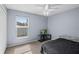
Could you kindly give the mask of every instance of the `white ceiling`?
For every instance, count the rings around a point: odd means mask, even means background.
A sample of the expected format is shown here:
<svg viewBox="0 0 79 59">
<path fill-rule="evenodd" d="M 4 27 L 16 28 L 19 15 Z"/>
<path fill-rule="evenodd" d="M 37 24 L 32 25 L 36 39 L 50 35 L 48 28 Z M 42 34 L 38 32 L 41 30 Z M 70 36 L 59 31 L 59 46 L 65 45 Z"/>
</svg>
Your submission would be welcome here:
<svg viewBox="0 0 79 59">
<path fill-rule="evenodd" d="M 9 9 L 17 10 L 31 13 L 39 15 L 49 16 L 52 15 L 66 11 L 72 9 L 79 7 L 79 4 L 6 4 L 6 7 Z"/>
</svg>

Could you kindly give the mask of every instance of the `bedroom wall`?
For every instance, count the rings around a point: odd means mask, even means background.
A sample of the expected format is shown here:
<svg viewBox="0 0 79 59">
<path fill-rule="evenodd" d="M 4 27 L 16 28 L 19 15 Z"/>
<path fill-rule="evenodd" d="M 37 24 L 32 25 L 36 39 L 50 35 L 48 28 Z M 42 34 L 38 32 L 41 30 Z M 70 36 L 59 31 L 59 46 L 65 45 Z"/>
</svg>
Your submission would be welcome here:
<svg viewBox="0 0 79 59">
<path fill-rule="evenodd" d="M 13 46 L 26 43 L 32 41 L 38 40 L 39 38 L 40 30 L 46 28 L 47 28 L 47 17 L 37 15 L 24 12 L 12 10 L 9 9 L 8 12 L 8 44 L 9 48 L 11 46 Z M 28 38 L 20 39 L 19 40 L 16 36 L 16 21 L 15 17 L 16 15 L 25 16 L 29 18 L 29 32 L 28 36 L 30 36 Z"/>
<path fill-rule="evenodd" d="M 61 13 L 54 15 L 48 17 L 48 30 L 51 35 L 52 33 L 52 37 L 55 38 L 59 37 L 61 35 L 73 37 L 75 37 L 79 38 L 79 8 L 78 8 L 71 10 Z M 79 42 L 79 39 L 78 40 Z"/>
<path fill-rule="evenodd" d="M 1 5 L 0 3 L 0 54 L 3 54 L 5 52 L 7 45 L 7 11 L 6 13 L 7 10 L 4 5 Z"/>
</svg>

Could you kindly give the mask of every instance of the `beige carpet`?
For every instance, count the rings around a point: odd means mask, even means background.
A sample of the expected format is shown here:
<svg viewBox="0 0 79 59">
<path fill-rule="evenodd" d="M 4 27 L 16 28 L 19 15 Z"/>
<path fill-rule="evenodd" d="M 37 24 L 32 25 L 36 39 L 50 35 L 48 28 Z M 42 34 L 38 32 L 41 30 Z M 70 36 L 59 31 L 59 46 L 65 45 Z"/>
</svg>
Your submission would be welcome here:
<svg viewBox="0 0 79 59">
<path fill-rule="evenodd" d="M 42 43 L 37 41 L 36 42 L 32 42 L 30 43 L 17 46 L 13 47 L 7 48 L 5 54 L 40 54 L 41 47 Z"/>
</svg>

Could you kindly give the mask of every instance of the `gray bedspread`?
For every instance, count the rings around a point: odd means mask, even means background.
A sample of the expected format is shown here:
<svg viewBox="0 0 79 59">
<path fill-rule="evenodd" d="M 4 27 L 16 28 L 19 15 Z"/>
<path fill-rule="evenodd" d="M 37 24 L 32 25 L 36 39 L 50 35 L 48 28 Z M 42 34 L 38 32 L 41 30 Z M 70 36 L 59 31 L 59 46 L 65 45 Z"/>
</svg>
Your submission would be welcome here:
<svg viewBox="0 0 79 59">
<path fill-rule="evenodd" d="M 41 46 L 41 53 L 44 54 L 44 53 L 51 54 L 79 54 L 79 43 L 77 42 L 76 42 L 62 38 L 57 38 L 59 39 L 49 41 L 45 43 Z"/>
</svg>

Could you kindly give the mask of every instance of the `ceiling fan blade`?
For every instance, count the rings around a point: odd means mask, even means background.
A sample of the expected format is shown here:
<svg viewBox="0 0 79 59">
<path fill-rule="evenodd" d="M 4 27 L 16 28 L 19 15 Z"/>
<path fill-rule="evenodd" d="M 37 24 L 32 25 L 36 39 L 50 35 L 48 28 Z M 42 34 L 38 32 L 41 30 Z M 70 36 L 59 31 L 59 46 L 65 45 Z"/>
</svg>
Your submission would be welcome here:
<svg viewBox="0 0 79 59">
<path fill-rule="evenodd" d="M 56 10 L 54 9 L 48 9 L 48 12 Z"/>
<path fill-rule="evenodd" d="M 45 10 L 48 10 L 48 6 L 49 7 L 47 3 L 45 6 Z"/>
</svg>

